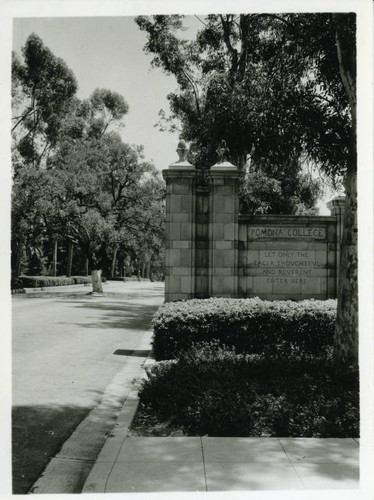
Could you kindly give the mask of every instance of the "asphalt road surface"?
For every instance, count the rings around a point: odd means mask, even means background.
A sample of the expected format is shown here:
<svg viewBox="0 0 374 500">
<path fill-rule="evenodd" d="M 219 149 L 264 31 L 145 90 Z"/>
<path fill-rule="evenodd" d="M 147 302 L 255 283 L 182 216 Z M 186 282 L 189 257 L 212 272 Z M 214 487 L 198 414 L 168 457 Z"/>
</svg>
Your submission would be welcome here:
<svg viewBox="0 0 374 500">
<path fill-rule="evenodd" d="M 12 301 L 12 395 L 13 399 L 12 430 L 13 452 L 13 493 L 27 493 L 49 461 L 58 451 L 77 426 L 99 402 L 107 387 L 119 371 L 124 369 L 129 356 L 122 355 L 138 347 L 141 339 L 149 329 L 152 316 L 164 300 L 164 283 L 136 282 L 110 282 L 104 285 L 104 296 L 89 296 L 90 287 L 82 287 L 64 291 L 14 295 Z M 92 439 L 103 440 L 103 436 L 92 435 Z"/>
</svg>

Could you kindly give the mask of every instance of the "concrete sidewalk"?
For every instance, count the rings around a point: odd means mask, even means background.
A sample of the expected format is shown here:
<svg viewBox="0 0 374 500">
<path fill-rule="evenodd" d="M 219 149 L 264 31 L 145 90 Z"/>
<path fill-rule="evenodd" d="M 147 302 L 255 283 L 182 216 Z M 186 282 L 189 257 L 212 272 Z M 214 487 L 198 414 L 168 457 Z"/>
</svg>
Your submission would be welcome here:
<svg viewBox="0 0 374 500">
<path fill-rule="evenodd" d="M 126 492 L 215 491 L 272 490 L 354 489 L 359 487 L 359 472 L 358 468 L 359 444 L 352 439 L 264 438 L 165 437 L 126 437 L 121 439 L 117 435 L 113 440 L 108 439 L 109 446 L 105 445 L 83 488 L 83 493 Z"/>
</svg>

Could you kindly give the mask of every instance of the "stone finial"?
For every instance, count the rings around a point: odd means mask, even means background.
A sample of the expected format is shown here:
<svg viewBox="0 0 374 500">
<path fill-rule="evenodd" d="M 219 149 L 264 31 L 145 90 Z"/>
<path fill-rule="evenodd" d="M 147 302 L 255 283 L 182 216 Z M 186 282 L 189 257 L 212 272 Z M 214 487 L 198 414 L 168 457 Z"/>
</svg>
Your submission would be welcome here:
<svg viewBox="0 0 374 500">
<path fill-rule="evenodd" d="M 220 164 L 228 161 L 227 158 L 227 157 L 229 153 L 229 149 L 227 148 L 226 141 L 224 140 L 222 140 L 220 145 L 216 151 L 218 156 L 218 162 L 216 163 Z"/>
<path fill-rule="evenodd" d="M 187 160 L 188 148 L 186 143 L 184 139 L 180 138 L 179 142 L 178 143 L 176 152 L 178 153 L 179 159 L 178 161 L 180 162 L 184 162 Z"/>
<path fill-rule="evenodd" d="M 338 215 L 342 213 L 342 210 L 344 213 L 346 197 L 344 195 L 342 196 L 338 196 L 329 201 L 326 205 L 329 210 L 330 210 L 332 216 L 334 216 Z"/>
<path fill-rule="evenodd" d="M 228 148 L 225 140 L 222 140 L 220 145 L 216 151 L 216 152 L 218 156 L 218 160 L 216 164 L 211 167 L 211 170 L 222 171 L 222 172 L 232 170 L 237 170 L 237 167 L 232 164 L 232 163 L 228 161 L 227 157 L 229 153 L 229 149 Z"/>
<path fill-rule="evenodd" d="M 179 159 L 175 162 L 170 165 L 169 164 L 169 169 L 174 170 L 195 170 L 195 167 L 189 163 L 187 159 L 187 155 L 189 150 L 186 141 L 180 136 L 176 151 L 178 153 Z"/>
</svg>

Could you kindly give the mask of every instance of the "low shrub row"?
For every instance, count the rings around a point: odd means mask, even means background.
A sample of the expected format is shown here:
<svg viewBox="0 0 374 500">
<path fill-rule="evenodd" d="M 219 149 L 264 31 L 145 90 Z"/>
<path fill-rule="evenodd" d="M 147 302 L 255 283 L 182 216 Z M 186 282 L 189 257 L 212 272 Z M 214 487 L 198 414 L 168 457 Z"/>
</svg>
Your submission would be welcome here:
<svg viewBox="0 0 374 500">
<path fill-rule="evenodd" d="M 24 288 L 41 288 L 53 286 L 72 285 L 74 284 L 74 279 L 71 277 L 63 277 L 29 276 L 21 277 L 23 284 Z"/>
<path fill-rule="evenodd" d="M 241 436 L 357 437 L 359 433 L 359 415 L 358 374 L 336 376 L 331 363 L 331 355 L 316 356 L 308 355 L 294 356 L 290 359 L 274 356 L 236 354 L 235 350 L 220 346 L 218 342 L 196 344 L 182 352 L 177 360 L 165 361 L 155 364 L 151 371 L 149 380 L 144 381 L 139 393 L 140 405 L 133 427 L 135 433 L 138 426 L 150 419 L 155 427 L 164 423 L 169 428 L 180 428 L 186 435 Z"/>
<path fill-rule="evenodd" d="M 62 277 L 38 276 L 21 276 L 21 277 L 12 279 L 11 286 L 12 289 L 29 288 L 43 288 L 53 286 L 58 286 L 80 284 L 86 284 L 91 283 L 91 277 L 84 276 Z"/>
<path fill-rule="evenodd" d="M 146 278 L 134 276 L 128 277 L 130 276 L 125 276 L 127 277 L 112 277 L 111 276 L 110 281 L 121 281 L 126 282 L 131 281 L 129 282 L 136 281 L 147 282 L 152 281 L 148 278 Z"/>
<path fill-rule="evenodd" d="M 146 278 L 140 277 L 133 276 L 129 277 L 126 277 L 122 280 L 126 282 L 129 281 L 134 281 L 144 282 L 148 282 L 152 281 L 148 278 Z"/>
<path fill-rule="evenodd" d="M 91 284 L 92 280 L 91 281 L 91 276 L 73 276 L 74 284 Z"/>
<path fill-rule="evenodd" d="M 290 355 L 300 353 L 318 354 L 332 346 L 336 319 L 336 300 L 305 300 L 300 302 L 286 301 L 263 301 L 258 298 L 245 299 L 210 298 L 212 299 L 195 299 L 183 302 L 168 303 L 160 307 L 153 320 L 154 336 L 153 346 L 156 360 L 174 359 L 179 352 L 188 348 L 195 342 L 217 339 L 222 344 L 235 348 L 238 353 L 278 355 Z"/>
</svg>

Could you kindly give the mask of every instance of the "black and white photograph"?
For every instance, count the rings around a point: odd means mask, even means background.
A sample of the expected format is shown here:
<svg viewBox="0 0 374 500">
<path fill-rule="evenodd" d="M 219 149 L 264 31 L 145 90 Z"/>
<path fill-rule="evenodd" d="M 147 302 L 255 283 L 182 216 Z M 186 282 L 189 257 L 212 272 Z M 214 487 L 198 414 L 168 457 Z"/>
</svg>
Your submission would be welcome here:
<svg viewBox="0 0 374 500">
<path fill-rule="evenodd" d="M 4 319 L 1 408 L 4 442 L 0 465 L 5 474 L 0 496 L 74 494 L 120 494 L 126 498 L 262 498 L 373 498 L 372 472 L 374 465 L 373 204 L 373 13 L 371 0 L 315 1 L 161 2 L 86 1 L 4 0 L 1 71 L 2 278 L 1 311 Z"/>
</svg>

